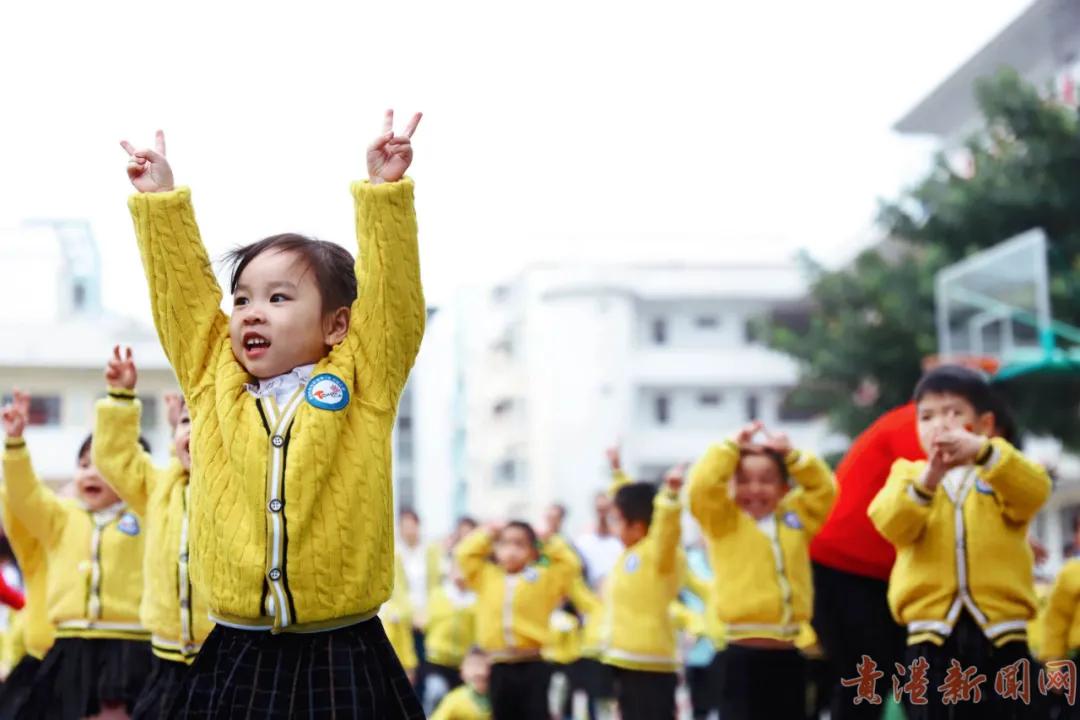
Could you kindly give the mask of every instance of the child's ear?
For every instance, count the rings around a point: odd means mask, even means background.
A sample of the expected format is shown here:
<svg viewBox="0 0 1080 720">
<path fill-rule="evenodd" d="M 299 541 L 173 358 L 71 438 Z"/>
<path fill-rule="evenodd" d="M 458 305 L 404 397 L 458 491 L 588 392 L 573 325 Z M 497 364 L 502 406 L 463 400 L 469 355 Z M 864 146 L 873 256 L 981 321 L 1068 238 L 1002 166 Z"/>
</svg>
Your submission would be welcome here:
<svg viewBox="0 0 1080 720">
<path fill-rule="evenodd" d="M 343 341 L 348 332 L 351 315 L 351 308 L 344 306 L 325 316 L 323 320 L 324 344 L 332 347 Z"/>
<path fill-rule="evenodd" d="M 975 434 L 986 437 L 993 437 L 996 435 L 997 423 L 995 414 L 990 410 L 977 416 L 976 420 L 972 429 Z"/>
</svg>

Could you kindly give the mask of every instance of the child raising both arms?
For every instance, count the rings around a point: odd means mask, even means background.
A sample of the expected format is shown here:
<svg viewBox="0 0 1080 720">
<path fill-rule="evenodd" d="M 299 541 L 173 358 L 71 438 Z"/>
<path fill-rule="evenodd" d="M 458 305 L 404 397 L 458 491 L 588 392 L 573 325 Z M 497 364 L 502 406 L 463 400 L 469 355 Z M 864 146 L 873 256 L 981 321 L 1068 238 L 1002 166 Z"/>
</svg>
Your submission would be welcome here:
<svg viewBox="0 0 1080 720">
<path fill-rule="evenodd" d="M 728 642 L 722 683 L 721 716 L 727 720 L 755 718 L 800 718 L 806 715 L 806 661 L 794 644 L 803 625 L 810 621 L 813 591 L 808 545 L 830 511 L 836 490 L 830 468 L 812 454 L 794 449 L 785 435 L 764 433 L 764 425 L 758 421 L 743 428 L 734 438 L 710 448 L 690 472 L 690 511 L 700 524 L 707 543 L 711 565 L 715 574 L 707 626 L 715 628 L 725 623 Z M 798 487 L 789 490 L 790 479 Z M 754 441 L 763 432 L 763 440 Z"/>
<path fill-rule="evenodd" d="M 212 627 L 208 617 L 204 590 L 191 584 L 188 566 L 190 443 L 191 426 L 188 410 L 181 397 L 170 403 L 170 415 L 175 415 L 173 459 L 160 469 L 138 443 L 142 406 L 135 396 L 137 369 L 130 348 L 123 354 L 118 346 L 106 366 L 107 397 L 97 402 L 93 454 L 94 463 L 123 500 L 144 520 L 147 527 L 143 575 L 144 584 L 140 618 L 150 633 L 154 657 L 150 677 L 133 712 L 134 720 L 165 717 L 186 672 Z"/>
<path fill-rule="evenodd" d="M 192 444 L 190 568 L 193 584 L 205 590 L 214 627 L 186 678 L 169 717 L 422 718 L 420 705 L 376 615 L 392 593 L 394 568 L 391 439 L 398 400 L 420 344 L 426 312 L 420 279 L 412 181 L 404 176 L 414 156 L 410 140 L 421 118 L 415 114 L 402 135 L 393 132 L 393 111 L 387 111 L 383 131 L 367 150 L 368 181 L 352 183 L 359 258 L 336 245 L 294 234 L 275 235 L 232 252 L 232 316 L 220 311 L 222 295 L 198 231 L 189 188 L 175 187 L 160 131 L 153 149 L 137 150 L 126 142 L 129 178 L 137 191 L 129 201 L 159 336 L 191 410 Z"/>
</svg>

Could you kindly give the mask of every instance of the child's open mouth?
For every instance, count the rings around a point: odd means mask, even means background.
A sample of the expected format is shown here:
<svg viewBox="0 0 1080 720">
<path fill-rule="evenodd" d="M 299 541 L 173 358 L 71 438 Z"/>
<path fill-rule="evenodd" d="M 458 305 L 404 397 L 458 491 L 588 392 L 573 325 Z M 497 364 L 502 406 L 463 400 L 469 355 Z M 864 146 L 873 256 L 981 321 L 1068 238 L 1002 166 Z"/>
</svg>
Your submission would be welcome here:
<svg viewBox="0 0 1080 720">
<path fill-rule="evenodd" d="M 81 489 L 81 493 L 88 498 L 97 498 L 101 496 L 103 489 L 100 485 L 92 484 L 86 484 Z"/>
<path fill-rule="evenodd" d="M 249 332 L 244 334 L 242 339 L 245 354 L 248 358 L 253 360 L 261 357 L 267 353 L 271 343 L 268 339 L 254 332 Z"/>
</svg>

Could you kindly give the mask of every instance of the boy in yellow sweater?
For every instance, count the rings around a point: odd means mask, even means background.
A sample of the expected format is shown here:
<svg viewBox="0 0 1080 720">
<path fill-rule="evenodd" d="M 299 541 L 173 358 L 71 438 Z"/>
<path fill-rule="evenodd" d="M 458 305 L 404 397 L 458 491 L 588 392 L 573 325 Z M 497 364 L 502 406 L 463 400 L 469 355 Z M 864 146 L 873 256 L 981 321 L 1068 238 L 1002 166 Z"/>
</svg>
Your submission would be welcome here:
<svg viewBox="0 0 1080 720">
<path fill-rule="evenodd" d="M 352 184 L 359 259 L 334 244 L 294 234 L 275 235 L 232 252 L 232 315 L 221 312 L 222 295 L 198 230 L 189 189 L 175 187 L 160 131 L 153 149 L 137 150 L 125 141 L 129 178 L 137 192 L 129 200 L 158 334 L 190 409 L 192 423 L 191 572 L 193 583 L 207 592 L 210 615 L 216 623 L 186 679 L 172 717 L 264 716 L 278 711 L 293 717 L 327 717 L 354 714 L 378 718 L 421 717 L 421 707 L 376 615 L 391 594 L 394 573 L 391 439 L 398 400 L 419 347 L 426 313 L 420 277 L 412 181 L 404 177 L 413 157 L 411 138 L 421 118 L 415 114 L 402 134 L 394 134 L 392 110 L 387 112 L 382 134 L 367 148 L 368 181 Z"/>
<path fill-rule="evenodd" d="M 690 481 L 690 508 L 705 536 L 714 577 L 708 611 L 716 617 L 706 618 L 706 626 L 714 629 L 724 627 L 728 644 L 723 665 L 721 717 L 727 718 L 800 718 L 806 715 L 806 661 L 795 645 L 803 624 L 811 620 L 812 588 L 808 544 L 829 513 L 835 493 L 832 473 L 824 463 L 807 452 L 793 449 L 786 435 L 767 433 L 762 422 L 753 422 L 723 444 L 713 445 L 692 469 Z M 798 486 L 789 491 L 789 480 Z"/>
<path fill-rule="evenodd" d="M 478 648 L 472 648 L 465 657 L 461 667 L 461 674 L 464 684 L 452 691 L 444 697 L 435 711 L 430 720 L 491 720 L 492 716 L 489 690 L 490 663 L 485 653 Z"/>
<path fill-rule="evenodd" d="M 548 688 L 551 673 L 540 655 L 548 636 L 550 615 L 568 593 L 570 584 L 580 572 L 580 562 L 575 553 L 557 535 L 548 539 L 544 546 L 547 564 L 539 564 L 539 539 L 531 526 L 520 520 L 503 524 L 497 523 L 475 530 L 459 543 L 454 555 L 467 583 L 477 594 L 476 611 L 477 643 L 492 660 L 491 683 L 492 710 L 495 720 L 548 720 Z"/>
<path fill-rule="evenodd" d="M 137 370 L 130 348 L 124 353 L 116 346 L 106 368 L 107 397 L 97 402 L 93 462 L 121 498 L 143 519 L 147 528 L 143 575 L 143 599 L 139 614 L 143 625 L 150 631 L 154 659 L 150 676 L 133 713 L 133 719 L 165 717 L 188 669 L 213 625 L 207 615 L 206 592 L 192 584 L 188 567 L 190 530 L 188 518 L 191 426 L 186 404 L 180 399 L 173 429 L 173 457 L 167 466 L 159 469 L 138 442 L 142 406 L 135 396 Z"/>
<path fill-rule="evenodd" d="M 46 593 L 49 619 L 56 629 L 56 638 L 36 674 L 31 692 L 21 711 L 21 717 L 45 717 L 75 720 L 87 716 L 123 717 L 131 711 L 146 679 L 150 658 L 149 635 L 138 620 L 141 599 L 144 532 L 141 520 L 124 504 L 94 466 L 91 457 L 91 438 L 86 439 L 79 451 L 75 479 L 78 501 L 59 500 L 35 475 L 22 433 L 29 422 L 30 397 L 16 390 L 12 403 L 0 412 L 6 437 L 3 464 L 7 508 L 41 547 L 47 569 Z M 17 527 L 7 528 L 13 539 L 20 533 Z"/>
<path fill-rule="evenodd" d="M 614 494 L 610 523 L 613 532 L 623 544 L 625 550 L 604 582 L 601 594 L 604 610 L 601 633 L 602 661 L 615 669 L 617 701 L 623 720 L 668 720 L 675 717 L 675 697 L 678 663 L 675 629 L 670 611 L 683 583 L 686 563 L 680 556 L 681 512 L 679 493 L 682 486 L 684 468 L 675 468 L 666 475 L 663 489 L 658 493 L 652 484 L 643 482 L 622 484 Z"/>
<path fill-rule="evenodd" d="M 908 719 L 967 717 L 988 718 L 1039 717 L 1036 709 L 986 688 L 981 704 L 949 705 L 939 690 L 954 661 L 993 679 L 1002 668 L 1029 658 L 1025 627 L 1036 611 L 1032 553 L 1027 540 L 1028 525 L 1050 494 L 1051 482 L 1044 470 L 1027 459 L 1004 438 L 994 438 L 995 400 L 986 378 L 970 368 L 945 365 L 928 372 L 914 389 L 918 433 L 928 461 L 897 460 L 884 487 L 869 505 L 868 513 L 877 530 L 897 548 L 897 558 L 890 577 L 888 598 L 895 619 L 908 627 L 908 664 L 922 657 L 929 663 L 927 704 L 909 706 Z"/>
</svg>

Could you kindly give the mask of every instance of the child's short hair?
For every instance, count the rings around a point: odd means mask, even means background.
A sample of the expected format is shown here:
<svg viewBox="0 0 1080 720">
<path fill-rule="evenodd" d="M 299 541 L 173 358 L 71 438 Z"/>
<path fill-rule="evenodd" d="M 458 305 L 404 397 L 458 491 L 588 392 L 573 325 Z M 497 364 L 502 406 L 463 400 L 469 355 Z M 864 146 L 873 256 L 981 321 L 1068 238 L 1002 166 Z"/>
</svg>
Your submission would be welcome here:
<svg viewBox="0 0 1080 720">
<path fill-rule="evenodd" d="M 739 447 L 740 463 L 743 458 L 750 456 L 765 457 L 771 460 L 777 467 L 780 478 L 784 484 L 790 484 L 790 476 L 787 467 L 786 460 L 782 454 L 770 448 L 757 445 L 747 445 Z"/>
<path fill-rule="evenodd" d="M 657 489 L 653 484 L 646 482 L 637 482 L 619 487 L 613 499 L 613 503 L 627 523 L 642 522 L 647 526 L 651 525 L 651 521 L 653 513 L 653 504 Z"/>
<path fill-rule="evenodd" d="M 992 389 L 991 393 L 995 423 L 995 433 L 1015 447 L 1019 444 L 1020 434 L 1019 428 L 1007 399 L 1002 392 Z"/>
<path fill-rule="evenodd" d="M 522 530 L 526 535 L 531 546 L 538 547 L 539 543 L 539 539 L 534 529 L 528 522 L 521 520 L 510 520 L 503 528 L 502 532 L 512 528 L 516 528 Z"/>
<path fill-rule="evenodd" d="M 942 365 L 927 372 L 917 383 L 913 397 L 914 402 L 919 403 L 926 394 L 952 394 L 963 398 L 969 402 L 978 414 L 995 411 L 995 404 L 994 394 L 985 375 L 975 370 L 959 365 Z"/>
<path fill-rule="evenodd" d="M 235 293 L 243 271 L 254 258 L 268 251 L 297 253 L 314 272 L 321 296 L 324 313 L 352 305 L 357 296 L 357 280 L 355 272 L 355 261 L 348 251 L 336 244 L 293 233 L 286 233 L 268 237 L 254 243 L 236 249 L 226 254 L 226 260 L 232 267 L 230 283 L 230 293 Z"/>
<path fill-rule="evenodd" d="M 420 524 L 420 519 L 418 513 L 411 507 L 406 506 L 399 509 L 398 515 L 399 521 L 403 520 L 407 517 L 411 518 L 415 523 Z"/>
<path fill-rule="evenodd" d="M 489 655 L 480 646 L 474 645 L 468 649 L 463 660 L 467 660 L 471 658 L 477 658 L 487 660 Z"/>
<path fill-rule="evenodd" d="M 92 443 L 93 435 L 91 432 L 84 440 L 80 446 L 77 456 L 77 461 L 80 460 L 89 453 Z M 138 441 L 143 450 L 147 453 L 151 453 L 151 447 L 143 436 L 139 436 Z"/>
</svg>

